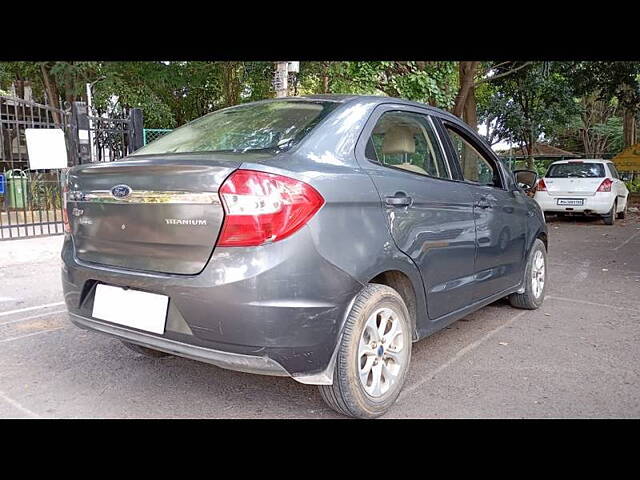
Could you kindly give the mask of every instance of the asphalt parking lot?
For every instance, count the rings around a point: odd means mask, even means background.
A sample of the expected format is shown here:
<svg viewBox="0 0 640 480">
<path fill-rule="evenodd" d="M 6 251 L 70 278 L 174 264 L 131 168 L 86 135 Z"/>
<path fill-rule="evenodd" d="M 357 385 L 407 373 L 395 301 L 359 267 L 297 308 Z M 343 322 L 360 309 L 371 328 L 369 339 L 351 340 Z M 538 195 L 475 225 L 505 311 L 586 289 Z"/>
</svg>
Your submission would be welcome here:
<svg viewBox="0 0 640 480">
<path fill-rule="evenodd" d="M 494 303 L 413 346 L 412 368 L 400 398 L 385 418 L 640 418 L 640 216 L 635 212 L 607 227 L 600 220 L 551 218 L 549 222 L 549 282 L 545 304 L 537 311 L 515 310 L 504 301 Z M 315 387 L 298 384 L 290 379 L 237 373 L 178 357 L 150 359 L 126 349 L 118 340 L 74 327 L 65 316 L 59 277 L 59 252 L 61 236 L 0 242 L 0 418 L 340 418 L 323 403 Z"/>
</svg>

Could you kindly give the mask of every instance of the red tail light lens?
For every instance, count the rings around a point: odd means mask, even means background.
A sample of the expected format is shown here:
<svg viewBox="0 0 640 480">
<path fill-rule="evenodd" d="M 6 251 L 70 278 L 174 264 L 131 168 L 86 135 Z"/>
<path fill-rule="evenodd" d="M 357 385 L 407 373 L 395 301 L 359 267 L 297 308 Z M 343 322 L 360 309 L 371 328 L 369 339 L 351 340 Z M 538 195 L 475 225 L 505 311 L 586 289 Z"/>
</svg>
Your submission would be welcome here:
<svg viewBox="0 0 640 480">
<path fill-rule="evenodd" d="M 237 170 L 225 180 L 219 191 L 226 214 L 217 246 L 257 246 L 269 242 L 274 242 L 288 237 L 305 225 L 308 221 L 324 204 L 324 199 L 314 188 L 303 182 L 283 176 L 262 172 L 247 170 Z"/>
<path fill-rule="evenodd" d="M 537 190 L 540 191 L 547 191 L 547 188 L 545 183 L 543 179 L 541 178 L 538 182 L 537 186 Z"/>
<path fill-rule="evenodd" d="M 610 192 L 613 181 L 609 178 L 605 178 L 598 188 L 596 192 Z"/>
<path fill-rule="evenodd" d="M 62 190 L 63 202 L 62 214 L 63 224 L 63 230 L 65 234 L 70 234 L 71 230 L 67 212 L 67 199 L 69 188 L 65 183 Z"/>
</svg>

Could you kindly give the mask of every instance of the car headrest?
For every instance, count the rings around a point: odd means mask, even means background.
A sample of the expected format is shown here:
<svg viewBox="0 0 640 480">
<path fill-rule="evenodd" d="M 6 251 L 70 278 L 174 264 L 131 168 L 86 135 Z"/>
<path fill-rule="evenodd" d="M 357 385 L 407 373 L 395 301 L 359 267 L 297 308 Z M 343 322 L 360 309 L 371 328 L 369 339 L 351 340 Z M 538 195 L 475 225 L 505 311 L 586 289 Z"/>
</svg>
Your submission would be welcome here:
<svg viewBox="0 0 640 480">
<path fill-rule="evenodd" d="M 411 154 L 415 153 L 415 140 L 412 132 L 409 128 L 400 126 L 393 126 L 385 133 L 383 141 L 382 150 L 382 154 L 396 154 L 400 153 L 405 154 Z"/>
</svg>

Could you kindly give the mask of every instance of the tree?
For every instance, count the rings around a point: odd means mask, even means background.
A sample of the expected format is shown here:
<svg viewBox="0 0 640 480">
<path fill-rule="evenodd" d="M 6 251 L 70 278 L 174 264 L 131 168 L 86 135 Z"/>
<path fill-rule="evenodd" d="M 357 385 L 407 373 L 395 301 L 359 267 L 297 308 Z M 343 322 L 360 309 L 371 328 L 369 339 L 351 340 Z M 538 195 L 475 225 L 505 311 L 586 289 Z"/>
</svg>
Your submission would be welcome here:
<svg viewBox="0 0 640 480">
<path fill-rule="evenodd" d="M 560 128 L 555 134 L 549 135 L 554 144 L 569 151 L 584 152 L 586 157 L 600 158 L 607 153 L 621 150 L 623 146 L 623 128 L 619 105 L 615 99 L 609 102 L 599 100 L 596 93 L 581 96 L 579 100 L 579 113 L 572 117 L 565 128 Z"/>
<path fill-rule="evenodd" d="M 524 68 L 491 81 L 489 100 L 482 108 L 481 116 L 484 120 L 493 119 L 496 124 L 496 135 L 501 138 L 520 145 L 524 148 L 528 156 L 527 167 L 534 168 L 533 147 L 542 135 L 554 132 L 562 125 L 566 124 L 570 118 L 578 112 L 578 106 L 573 96 L 573 92 L 566 76 L 547 65 L 540 63 L 533 63 Z"/>
<path fill-rule="evenodd" d="M 496 62 L 460 61 L 458 64 L 458 92 L 456 95 L 453 108 L 452 113 L 465 121 L 468 125 L 477 130 L 477 112 L 476 89 L 485 83 L 494 81 L 499 78 L 512 74 L 529 65 L 532 62 L 525 62 L 521 64 L 511 61 L 496 63 Z"/>
<path fill-rule="evenodd" d="M 636 62 L 572 62 L 565 63 L 563 69 L 566 75 L 571 78 L 575 86 L 575 90 L 580 96 L 595 94 L 598 100 L 608 103 L 616 99 L 622 111 L 624 120 L 623 125 L 625 147 L 637 143 L 637 131 L 636 118 L 640 109 L 640 63 Z"/>
<path fill-rule="evenodd" d="M 442 108 L 452 108 L 455 95 L 455 62 L 399 61 L 381 61 L 379 62 L 301 62 L 301 93 L 334 93 L 384 95 L 404 98 L 425 103 Z"/>
</svg>

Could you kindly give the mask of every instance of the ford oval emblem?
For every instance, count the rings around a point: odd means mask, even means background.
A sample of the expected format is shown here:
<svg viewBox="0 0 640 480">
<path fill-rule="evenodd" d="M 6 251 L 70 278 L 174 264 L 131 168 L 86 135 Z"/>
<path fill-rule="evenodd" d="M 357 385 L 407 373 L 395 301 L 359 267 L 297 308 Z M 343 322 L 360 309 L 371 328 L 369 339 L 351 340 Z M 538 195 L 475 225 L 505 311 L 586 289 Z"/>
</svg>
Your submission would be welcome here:
<svg viewBox="0 0 640 480">
<path fill-rule="evenodd" d="M 125 185 L 116 185 L 111 189 L 111 193 L 113 197 L 119 199 L 123 199 L 129 197 L 132 191 L 132 190 L 129 186 Z"/>
</svg>

